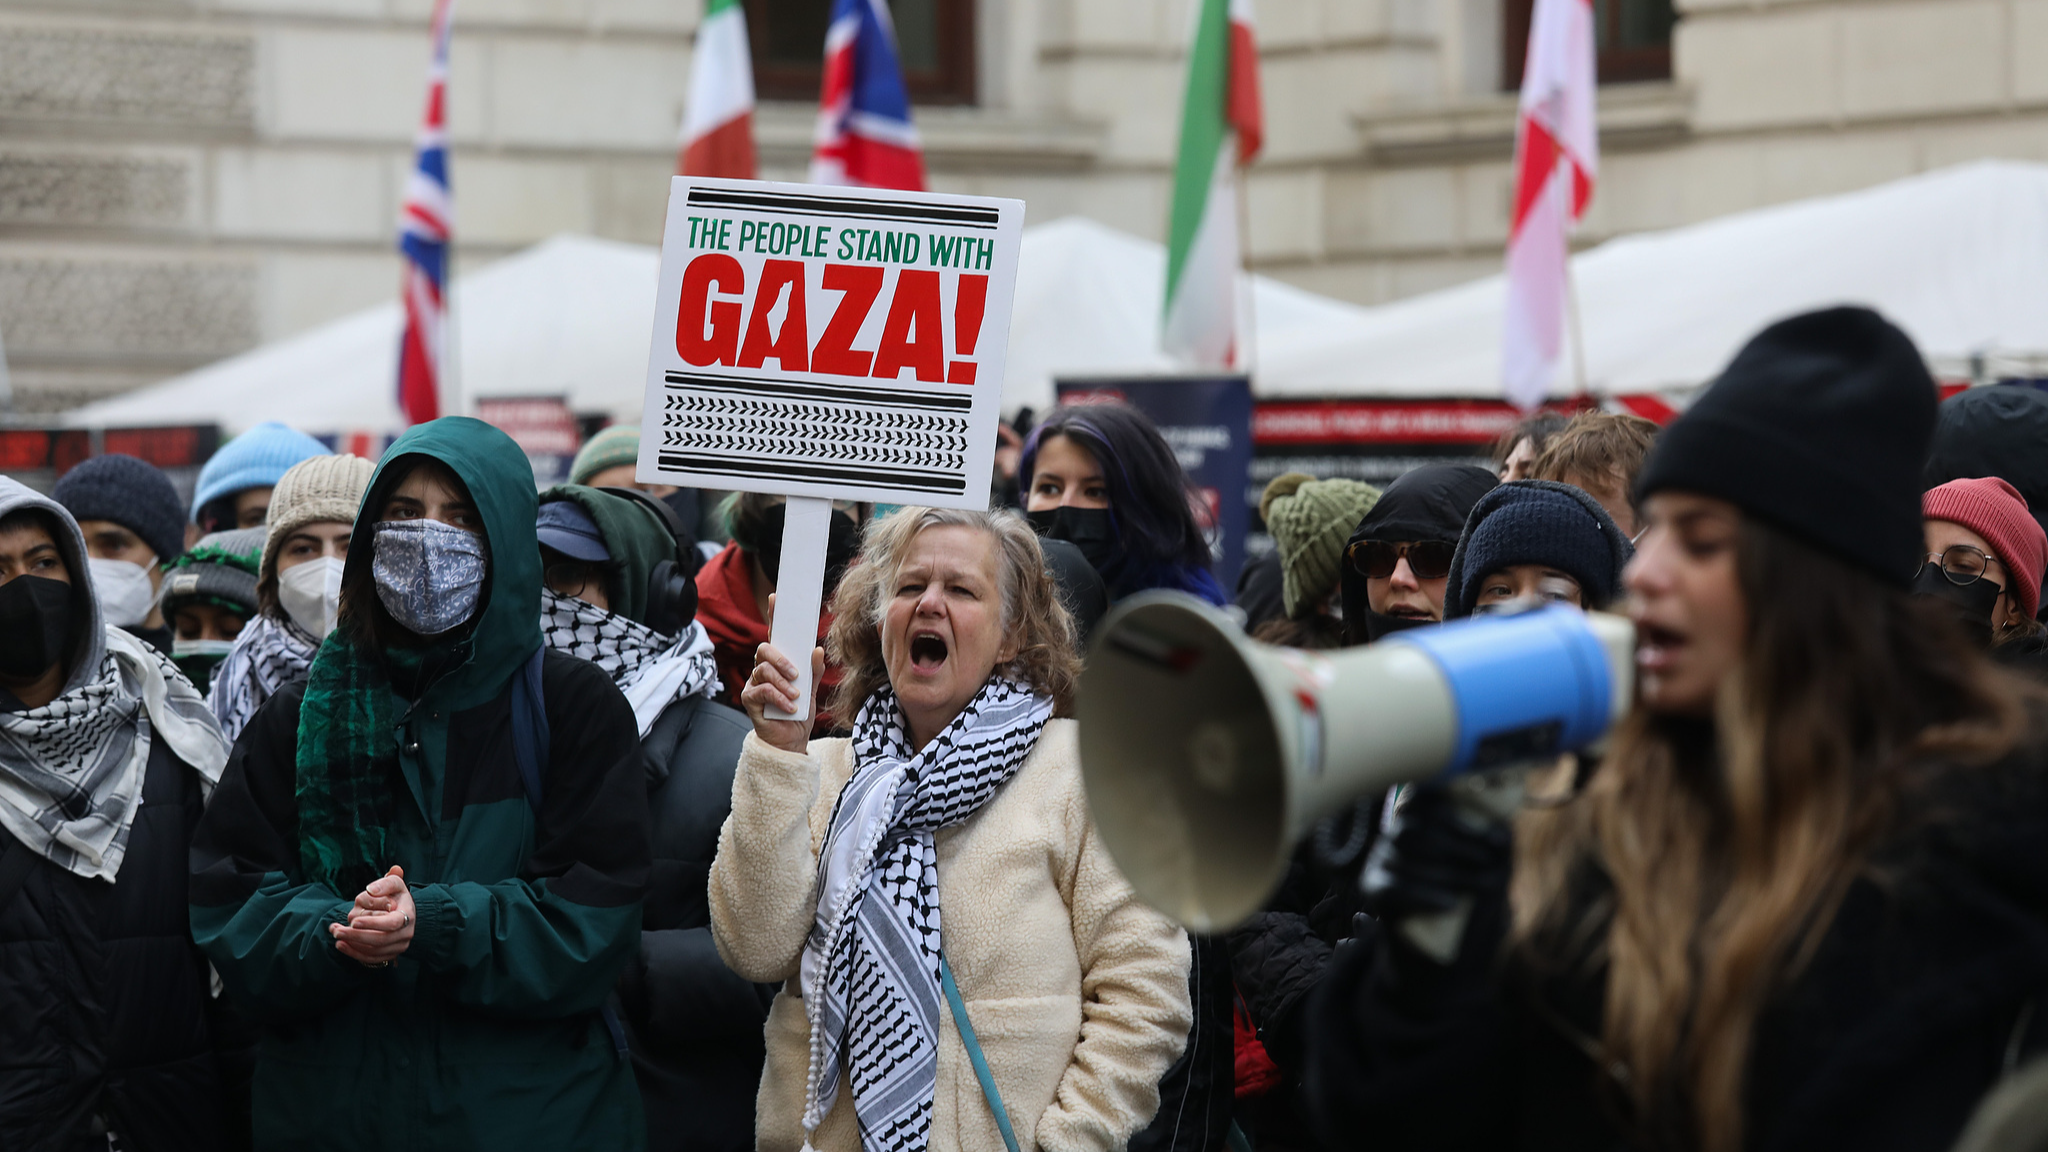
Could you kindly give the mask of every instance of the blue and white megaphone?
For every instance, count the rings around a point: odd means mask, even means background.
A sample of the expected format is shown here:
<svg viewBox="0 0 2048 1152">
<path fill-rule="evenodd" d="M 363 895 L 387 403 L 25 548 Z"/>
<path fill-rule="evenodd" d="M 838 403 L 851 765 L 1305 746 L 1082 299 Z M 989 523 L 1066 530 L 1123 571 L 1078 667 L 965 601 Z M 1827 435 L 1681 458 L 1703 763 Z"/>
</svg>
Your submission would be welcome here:
<svg viewBox="0 0 2048 1152">
<path fill-rule="evenodd" d="M 1284 874 L 1293 847 L 1321 817 L 1343 810 L 1362 795 L 1410 781 L 1472 777 L 1498 768 L 1547 761 L 1598 742 L 1632 701 L 1634 629 L 1626 619 L 1559 606 L 1406 631 L 1367 647 L 1316 654 L 1250 641 L 1232 616 L 1184 593 L 1156 592 L 1130 597 L 1098 625 L 1078 694 L 1081 755 L 1088 802 L 1107 848 L 1142 900 L 1194 931 L 1211 932 L 1234 926 L 1259 910 Z"/>
</svg>

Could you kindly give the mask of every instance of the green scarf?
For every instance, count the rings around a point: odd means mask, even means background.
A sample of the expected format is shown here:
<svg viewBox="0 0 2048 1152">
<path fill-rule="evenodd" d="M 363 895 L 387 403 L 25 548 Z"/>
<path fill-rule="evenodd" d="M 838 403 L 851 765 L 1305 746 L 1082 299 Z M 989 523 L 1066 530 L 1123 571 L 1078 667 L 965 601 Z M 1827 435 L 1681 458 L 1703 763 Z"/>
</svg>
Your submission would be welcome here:
<svg viewBox="0 0 2048 1152">
<path fill-rule="evenodd" d="M 421 648 L 378 650 L 364 645 L 346 624 L 329 635 L 312 661 L 300 712 L 296 756 L 300 862 L 305 878 L 347 899 L 390 866 L 390 832 L 405 785 L 400 770 L 401 716 L 394 704 L 395 690 L 422 706 L 461 711 L 504 693 L 511 677 L 539 647 L 540 568 L 535 533 L 536 500 L 530 462 L 505 433 L 471 418 L 451 417 L 416 426 L 394 443 L 366 491 L 346 563 L 352 571 L 373 562 L 375 514 L 410 466 L 392 473 L 392 464 L 408 457 L 428 456 L 451 468 L 467 487 L 484 525 L 491 556 L 487 589 L 473 625 L 461 630 L 463 639 L 442 639 Z"/>
<path fill-rule="evenodd" d="M 321 646 L 310 668 L 301 711 L 297 756 L 297 801 L 300 814 L 300 859 L 305 878 L 343 896 L 360 891 L 390 867 L 387 832 L 396 815 L 396 797 L 404 786 L 399 777 L 398 744 L 402 739 L 401 718 L 393 705 L 394 686 L 388 667 L 411 681 L 430 663 L 455 663 L 461 659 L 452 643 L 421 649 L 392 649 L 373 656 L 369 650 L 337 633 Z"/>
</svg>

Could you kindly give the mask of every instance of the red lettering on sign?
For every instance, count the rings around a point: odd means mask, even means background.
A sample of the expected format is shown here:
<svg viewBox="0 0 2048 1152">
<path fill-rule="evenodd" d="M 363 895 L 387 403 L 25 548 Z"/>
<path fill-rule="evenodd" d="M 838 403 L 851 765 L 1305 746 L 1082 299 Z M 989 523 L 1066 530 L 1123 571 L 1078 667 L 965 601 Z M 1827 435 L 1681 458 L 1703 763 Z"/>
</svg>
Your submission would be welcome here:
<svg viewBox="0 0 2048 1152">
<path fill-rule="evenodd" d="M 806 309 L 805 265 L 799 260 L 772 260 L 765 261 L 762 278 L 756 290 L 745 336 L 738 361 L 739 368 L 761 368 L 765 358 L 776 358 L 782 371 L 809 371 L 809 343 Z M 786 286 L 789 290 L 789 303 L 779 332 L 771 341 L 768 318 Z"/>
<path fill-rule="evenodd" d="M 677 351 L 685 362 L 697 367 L 734 363 L 740 328 L 741 306 L 737 301 L 710 301 L 711 292 L 740 296 L 745 292 L 744 271 L 735 258 L 719 253 L 706 253 L 691 260 L 683 274 L 677 320 Z"/>
<path fill-rule="evenodd" d="M 988 277 L 963 275 L 960 279 L 956 295 L 954 352 L 956 356 L 969 357 L 974 354 L 985 310 Z M 947 383 L 971 386 L 975 380 L 977 364 L 970 360 L 953 360 L 948 366 Z"/>
<path fill-rule="evenodd" d="M 945 378 L 939 275 L 937 271 L 907 269 L 900 272 L 875 357 L 872 376 L 894 380 L 905 366 L 914 369 L 916 380 L 941 383 Z"/>
<path fill-rule="evenodd" d="M 842 292 L 842 297 L 812 352 L 812 370 L 821 373 L 856 376 L 867 376 L 873 353 L 854 350 L 851 346 L 881 290 L 884 274 L 882 267 L 827 264 L 821 275 L 821 285 L 825 290 Z"/>
</svg>

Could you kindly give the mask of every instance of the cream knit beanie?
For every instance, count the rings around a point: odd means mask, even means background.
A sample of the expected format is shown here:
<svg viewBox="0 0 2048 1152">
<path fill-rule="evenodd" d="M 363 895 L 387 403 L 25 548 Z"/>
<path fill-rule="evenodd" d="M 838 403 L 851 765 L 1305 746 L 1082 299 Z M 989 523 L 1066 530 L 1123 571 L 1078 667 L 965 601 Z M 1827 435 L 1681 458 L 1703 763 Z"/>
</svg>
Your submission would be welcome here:
<svg viewBox="0 0 2048 1152">
<path fill-rule="evenodd" d="M 268 510 L 268 531 L 259 572 L 259 586 L 275 581 L 277 553 L 286 537 L 308 524 L 326 521 L 353 523 L 375 467 L 369 460 L 346 454 L 311 457 L 289 468 L 275 484 Z"/>
<path fill-rule="evenodd" d="M 1286 473 L 1270 482 L 1260 500 L 1261 516 L 1276 543 L 1282 566 L 1285 613 L 1292 618 L 1326 599 L 1337 588 L 1344 547 L 1360 521 L 1378 500 L 1381 490 L 1358 481 L 1346 479 L 1317 480 L 1304 473 Z"/>
</svg>

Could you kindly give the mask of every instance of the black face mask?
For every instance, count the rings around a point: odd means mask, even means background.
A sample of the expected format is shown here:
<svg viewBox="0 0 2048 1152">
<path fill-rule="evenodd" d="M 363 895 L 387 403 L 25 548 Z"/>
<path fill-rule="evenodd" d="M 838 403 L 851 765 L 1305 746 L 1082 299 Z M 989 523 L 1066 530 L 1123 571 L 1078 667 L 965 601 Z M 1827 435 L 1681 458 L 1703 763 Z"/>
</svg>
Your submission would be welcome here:
<svg viewBox="0 0 2048 1152">
<path fill-rule="evenodd" d="M 1365 614 L 1365 633 L 1368 643 L 1376 641 L 1397 632 L 1420 627 L 1433 625 L 1440 622 L 1420 617 L 1387 615 L 1368 610 Z"/>
<path fill-rule="evenodd" d="M 851 516 L 835 508 L 830 515 L 826 552 L 825 593 L 829 597 L 846 569 L 858 554 L 860 546 L 860 529 Z M 772 583 L 779 579 L 779 565 L 786 518 L 786 503 L 777 503 L 764 512 L 757 540 L 740 541 L 742 548 L 750 553 L 766 578 Z"/>
<path fill-rule="evenodd" d="M 24 574 L 0 586 L 0 674 L 19 680 L 36 677 L 63 659 L 71 624 L 74 588 L 67 582 Z"/>
<path fill-rule="evenodd" d="M 1055 508 L 1027 513 L 1027 518 L 1039 535 L 1049 539 L 1066 541 L 1075 545 L 1093 568 L 1111 584 L 1125 557 L 1123 545 L 1115 530 L 1111 514 L 1108 508 L 1095 509 L 1061 506 Z"/>
<path fill-rule="evenodd" d="M 677 516 L 685 533 L 695 540 L 700 527 L 701 505 L 701 491 L 694 488 L 679 488 L 674 492 L 658 499 Z"/>
<path fill-rule="evenodd" d="M 1928 562 L 1918 573 L 1912 587 L 1913 594 L 1937 598 L 1954 611 L 1965 632 L 1974 639 L 1987 645 L 1993 640 L 1992 621 L 1997 601 L 2003 590 L 1998 584 L 1982 577 L 1966 585 L 1959 585 L 1950 580 L 1938 563 Z"/>
</svg>

